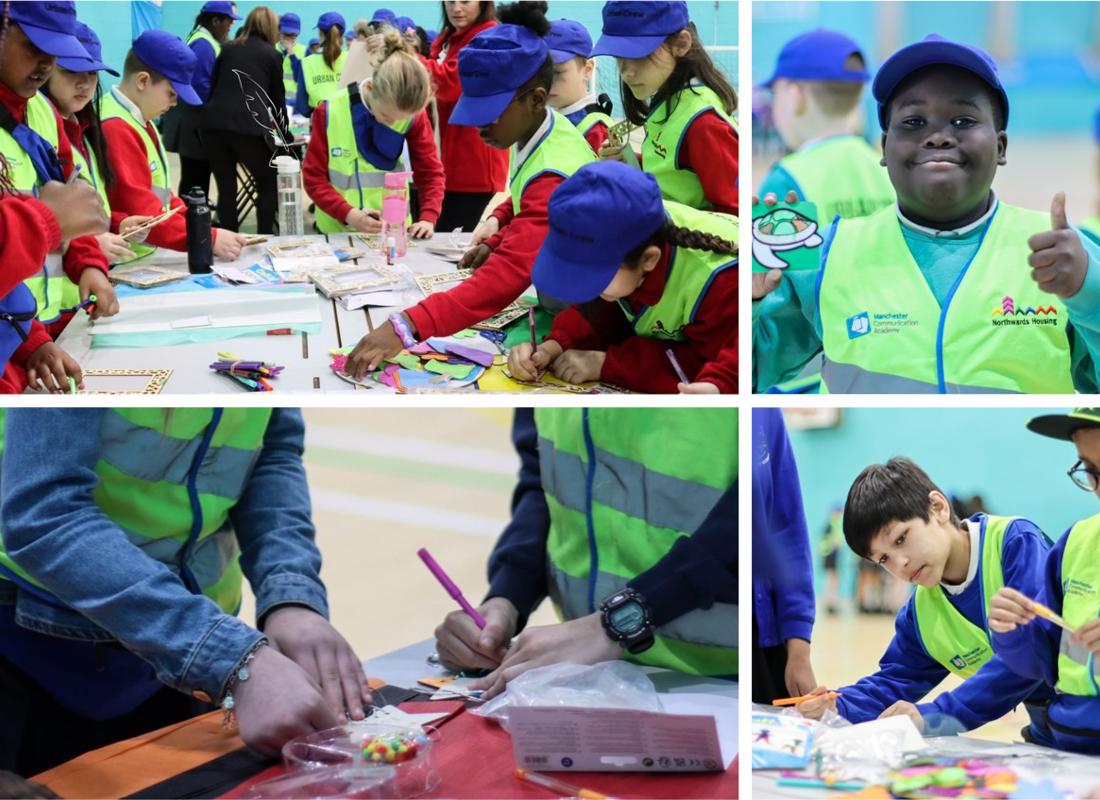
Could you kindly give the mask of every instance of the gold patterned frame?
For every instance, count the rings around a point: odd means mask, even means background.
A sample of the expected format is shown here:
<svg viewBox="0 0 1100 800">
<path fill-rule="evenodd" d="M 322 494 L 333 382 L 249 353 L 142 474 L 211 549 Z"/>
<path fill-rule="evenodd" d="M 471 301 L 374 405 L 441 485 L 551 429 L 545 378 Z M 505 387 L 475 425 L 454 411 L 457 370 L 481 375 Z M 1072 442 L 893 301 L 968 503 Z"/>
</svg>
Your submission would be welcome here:
<svg viewBox="0 0 1100 800">
<path fill-rule="evenodd" d="M 189 273 L 154 265 L 147 265 L 111 270 L 109 274 L 110 281 L 140 288 L 147 288 L 168 283 L 186 278 Z"/>
<path fill-rule="evenodd" d="M 78 394 L 97 395 L 159 395 L 173 373 L 173 369 L 85 369 L 82 374 L 86 377 L 139 377 L 144 376 L 148 378 L 147 385 L 140 390 L 80 390 Z"/>
<path fill-rule="evenodd" d="M 426 296 L 441 291 L 446 291 L 470 277 L 474 271 L 470 269 L 462 269 L 449 272 L 419 275 L 415 278 L 417 285 Z M 508 306 L 480 323 L 471 326 L 476 329 L 495 331 L 500 331 L 509 324 L 527 313 L 528 306 L 517 299 Z"/>
<path fill-rule="evenodd" d="M 371 264 L 328 269 L 309 273 L 309 278 L 326 297 L 333 298 L 392 286 L 400 281 L 400 277 L 393 271 L 384 266 Z M 351 283 L 343 279 L 357 274 L 374 275 Z"/>
</svg>

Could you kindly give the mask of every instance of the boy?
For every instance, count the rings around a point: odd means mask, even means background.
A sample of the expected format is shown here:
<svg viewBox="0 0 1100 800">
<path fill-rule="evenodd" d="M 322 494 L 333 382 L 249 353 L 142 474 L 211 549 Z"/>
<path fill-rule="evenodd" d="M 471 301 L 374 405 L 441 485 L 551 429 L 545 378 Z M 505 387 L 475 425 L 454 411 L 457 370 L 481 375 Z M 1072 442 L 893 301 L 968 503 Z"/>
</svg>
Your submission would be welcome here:
<svg viewBox="0 0 1100 800">
<path fill-rule="evenodd" d="M 575 125 L 597 154 L 608 136 L 608 129 L 612 123 L 610 99 L 605 95 L 598 97 L 589 91 L 595 66 L 595 59 L 589 58 L 592 48 L 592 40 L 586 28 L 581 24 L 571 20 L 561 19 L 551 23 L 551 30 L 546 39 L 554 65 L 554 77 L 549 96 L 549 104 Z"/>
<path fill-rule="evenodd" d="M 149 30 L 134 40 L 124 64 L 122 81 L 102 98 L 100 110 L 103 131 L 110 144 L 108 158 L 117 180 L 108 192 L 113 230 L 124 218 L 135 215 L 155 216 L 184 203 L 171 192 L 171 180 L 159 132 L 153 122 L 181 98 L 195 106 L 200 102 L 190 82 L 196 61 L 194 53 L 176 36 L 161 30 Z M 178 213 L 149 231 L 146 242 L 150 245 L 183 252 L 187 250 L 185 214 Z M 232 261 L 240 255 L 246 237 L 230 231 L 214 228 L 213 233 L 213 255 Z M 132 248 L 142 256 L 152 251 L 149 247 L 137 245 Z"/>
<path fill-rule="evenodd" d="M 296 96 L 301 78 L 301 61 L 307 56 L 307 47 L 298 41 L 301 29 L 300 17 L 293 13 L 285 13 L 279 19 L 280 41 L 276 48 L 284 56 L 283 63 L 283 78 L 285 94 L 289 105 L 293 105 L 293 100 Z"/>
<path fill-rule="evenodd" d="M 1043 584 L 1034 595 L 1004 587 L 994 597 L 990 605 L 989 623 L 993 645 L 999 658 L 1020 675 L 1041 680 L 1054 688 L 1054 698 L 1047 712 L 1055 748 L 1100 755 L 1100 709 L 1097 662 L 1100 647 L 1100 515 L 1075 523 L 1058 541 L 1046 557 Z M 1100 408 L 1078 408 L 1068 415 L 1047 415 L 1030 420 L 1027 427 L 1035 433 L 1075 443 L 1078 459 L 1068 474 L 1079 488 L 1100 494 Z M 1074 629 L 1072 633 L 1045 619 L 1038 619 L 1029 599 L 1036 599 L 1062 617 Z"/>
<path fill-rule="evenodd" d="M 1097 377 L 1090 356 L 1100 348 L 1100 248 L 1067 225 L 1062 194 L 1055 195 L 1050 216 L 1001 203 L 991 188 L 997 166 L 1006 163 L 1009 102 L 991 58 L 979 49 L 932 35 L 895 53 L 879 70 L 872 87 L 883 132 L 883 158 L 899 203 L 865 218 L 835 221 L 825 236 L 820 270 L 794 273 L 754 309 L 755 384 L 762 389 L 795 376 L 816 353 L 823 352 L 822 391 L 865 393 L 1073 392 L 1095 390 Z"/>
<path fill-rule="evenodd" d="M 798 709 L 806 716 L 818 717 L 828 704 L 853 723 L 898 714 L 907 714 L 930 736 L 968 730 L 1005 715 L 1023 700 L 1033 720 L 1024 737 L 1043 745 L 1050 741 L 1042 710 L 1034 704 L 1048 701 L 1052 693 L 1037 680 L 1016 675 L 993 653 L 986 627 L 987 603 L 1002 586 L 1011 586 L 1033 597 L 1042 582 L 1042 563 L 1050 545 L 1044 533 L 1029 520 L 980 514 L 959 521 L 945 495 L 917 465 L 903 457 L 865 468 L 851 486 L 844 509 L 843 528 L 848 546 L 857 554 L 918 587 L 897 616 L 894 638 L 880 661 L 878 672 L 839 690 L 840 698 L 830 701 L 827 695 L 801 703 Z M 951 672 L 966 680 L 957 689 L 941 694 L 929 703 L 913 706 Z"/>
<path fill-rule="evenodd" d="M 817 29 L 790 40 L 780 52 L 773 75 L 763 86 L 773 92 L 772 108 L 776 129 L 790 153 L 779 160 L 765 177 L 759 193 L 786 197 L 791 190 L 801 199 L 816 203 L 819 223 L 824 228 L 838 215 L 845 218 L 864 216 L 894 202 L 894 192 L 877 152 L 861 137 L 852 134 L 852 124 L 868 75 L 859 45 L 839 32 Z"/>
</svg>

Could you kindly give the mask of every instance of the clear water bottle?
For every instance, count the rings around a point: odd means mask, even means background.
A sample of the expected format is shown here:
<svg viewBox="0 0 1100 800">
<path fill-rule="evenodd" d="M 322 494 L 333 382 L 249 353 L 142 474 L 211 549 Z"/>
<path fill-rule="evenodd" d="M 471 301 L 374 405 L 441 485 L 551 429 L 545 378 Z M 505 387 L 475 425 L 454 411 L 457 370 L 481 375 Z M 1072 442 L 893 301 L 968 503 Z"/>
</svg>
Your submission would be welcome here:
<svg viewBox="0 0 1100 800">
<path fill-rule="evenodd" d="M 381 216 L 382 224 L 381 240 L 384 256 L 388 248 L 388 243 L 391 238 L 395 244 L 397 257 L 404 257 L 407 251 L 406 226 L 409 204 L 407 185 L 411 176 L 410 172 L 389 172 L 384 175 Z"/>
<path fill-rule="evenodd" d="M 279 232 L 281 236 L 304 236 L 304 226 L 301 177 L 301 166 L 297 159 L 290 156 L 280 156 L 275 159 L 277 171 L 278 218 Z"/>
<path fill-rule="evenodd" d="M 210 273 L 213 262 L 212 214 L 205 192 L 199 187 L 193 187 L 190 192 L 182 198 L 186 204 L 186 228 L 188 269 L 193 274 Z"/>
</svg>

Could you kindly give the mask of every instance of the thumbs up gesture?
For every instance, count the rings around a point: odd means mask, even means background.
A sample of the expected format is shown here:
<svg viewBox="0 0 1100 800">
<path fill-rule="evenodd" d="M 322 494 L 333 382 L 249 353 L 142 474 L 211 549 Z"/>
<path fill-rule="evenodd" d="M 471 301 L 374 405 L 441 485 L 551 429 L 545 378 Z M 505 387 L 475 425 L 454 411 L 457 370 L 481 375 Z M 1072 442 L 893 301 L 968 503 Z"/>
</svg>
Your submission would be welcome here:
<svg viewBox="0 0 1100 800">
<path fill-rule="evenodd" d="M 1078 292 L 1084 282 L 1088 266 L 1088 257 L 1077 233 L 1069 227 L 1065 211 L 1065 193 L 1059 192 L 1053 197 L 1051 205 L 1051 230 L 1032 235 L 1027 242 L 1031 252 L 1028 262 L 1032 270 L 1032 276 L 1041 290 L 1065 298 L 1071 297 Z"/>
</svg>

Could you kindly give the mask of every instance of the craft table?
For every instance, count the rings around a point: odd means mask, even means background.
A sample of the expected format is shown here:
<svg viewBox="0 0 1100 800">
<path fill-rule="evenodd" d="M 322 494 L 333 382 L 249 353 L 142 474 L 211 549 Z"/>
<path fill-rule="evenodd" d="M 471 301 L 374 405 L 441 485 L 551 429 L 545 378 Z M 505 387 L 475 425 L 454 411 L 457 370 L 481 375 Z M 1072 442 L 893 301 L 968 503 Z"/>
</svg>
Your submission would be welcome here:
<svg viewBox="0 0 1100 800">
<path fill-rule="evenodd" d="M 121 347 L 92 347 L 91 320 L 85 313 L 77 314 L 57 341 L 85 369 L 173 369 L 172 374 L 161 393 L 199 393 L 242 394 L 246 391 L 233 381 L 215 374 L 209 367 L 220 351 L 229 351 L 245 359 L 273 362 L 286 368 L 275 383 L 277 392 L 368 392 L 391 395 L 395 390 L 380 383 L 372 383 L 371 388 L 361 387 L 338 378 L 329 368 L 330 350 L 356 344 L 362 336 L 387 322 L 387 317 L 401 308 L 379 307 L 348 311 L 337 301 L 326 298 L 318 292 L 316 297 L 321 310 L 322 328 L 318 334 L 273 335 L 237 337 L 220 341 L 145 348 Z M 281 241 L 326 240 L 339 249 L 365 249 L 366 245 L 356 237 L 341 234 L 332 236 L 273 237 L 266 243 L 246 248 L 235 262 L 218 262 L 227 266 L 247 267 L 264 260 L 266 246 Z M 453 271 L 456 263 L 427 252 L 423 239 L 411 248 L 400 262 L 419 275 Z M 161 248 L 140 263 L 187 271 L 186 254 Z M 371 255 L 345 263 L 368 265 L 381 257 Z M 223 289 L 195 291 L 234 291 L 234 286 Z M 125 297 L 119 301 L 125 315 Z"/>
<path fill-rule="evenodd" d="M 244 748 L 238 737 L 221 729 L 217 712 L 97 750 L 34 777 L 64 797 L 240 797 L 253 784 L 282 774 L 282 767 L 273 761 L 264 761 Z M 549 800 L 554 794 L 513 778 L 514 762 L 509 734 L 497 725 L 463 710 L 461 704 L 453 701 L 402 703 L 410 713 L 440 710 L 454 714 L 439 726 L 439 738 L 433 746 L 433 767 L 441 779 L 435 789 L 423 797 L 479 798 L 525 798 Z M 738 763 L 736 759 L 727 772 L 642 774 L 634 773 L 564 773 L 559 776 L 574 784 L 622 798 L 736 798 Z M 418 678 L 442 674 L 442 669 L 427 662 L 435 641 L 428 639 L 363 663 L 368 676 L 383 678 L 389 685 L 414 687 Z M 661 672 L 653 677 L 659 691 L 705 692 L 737 698 L 738 684 Z"/>
</svg>

